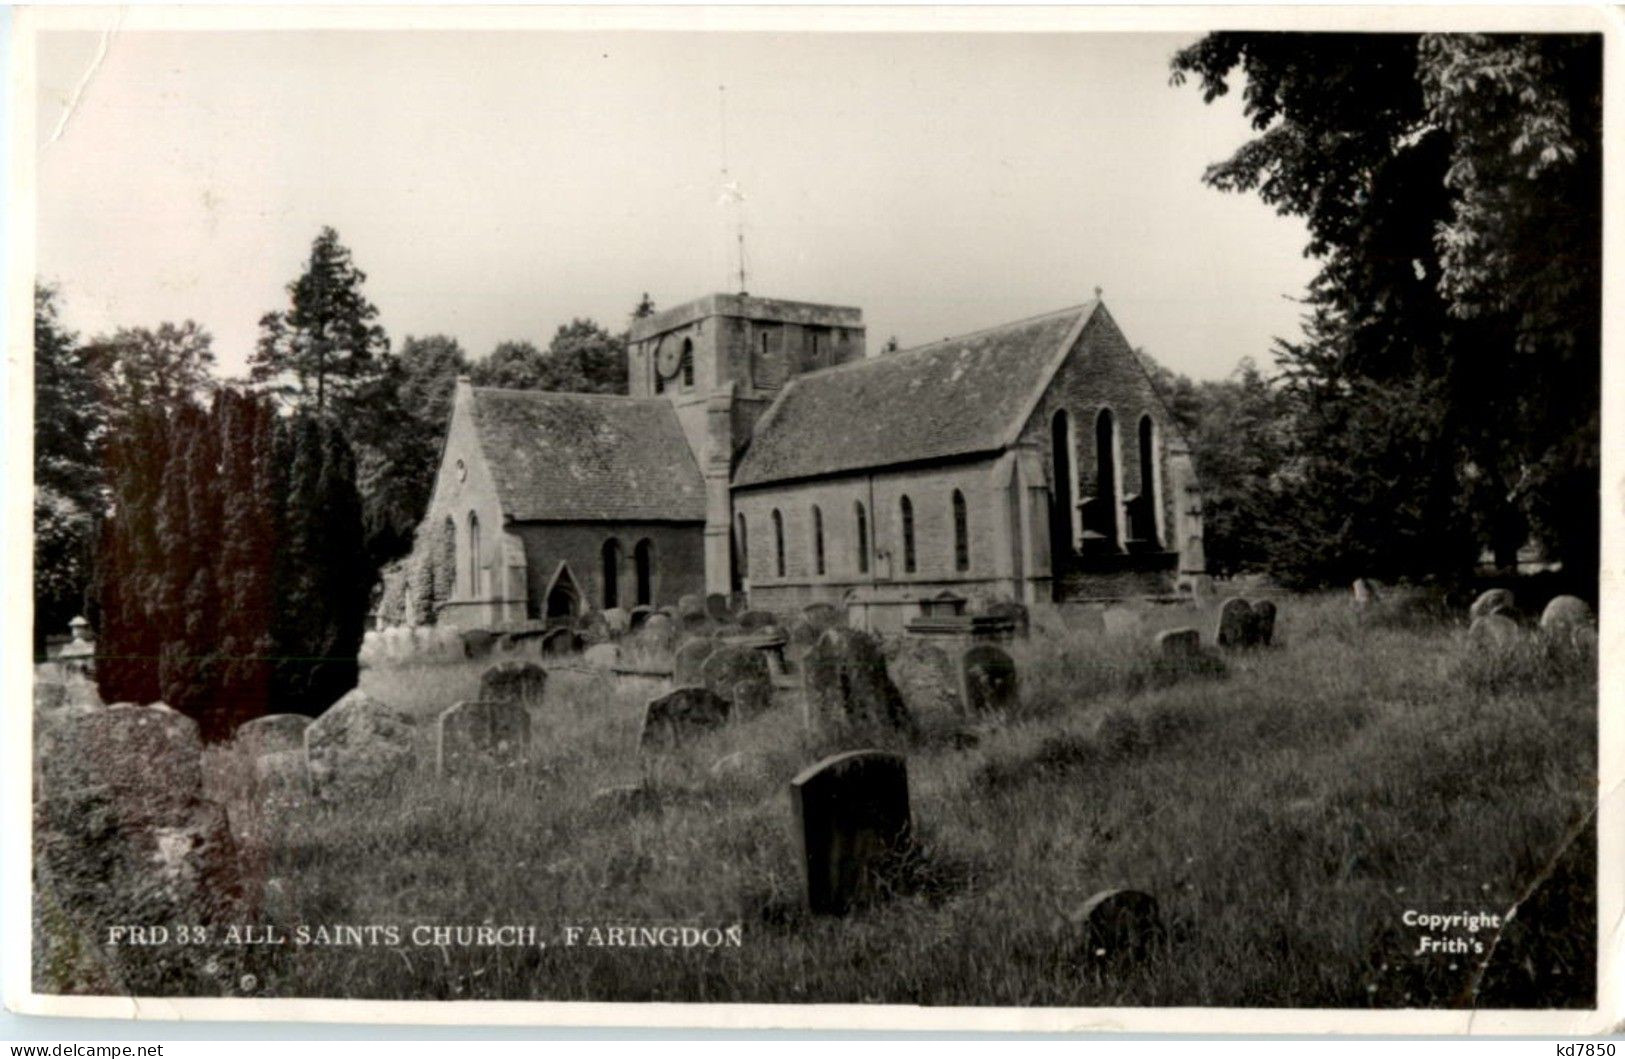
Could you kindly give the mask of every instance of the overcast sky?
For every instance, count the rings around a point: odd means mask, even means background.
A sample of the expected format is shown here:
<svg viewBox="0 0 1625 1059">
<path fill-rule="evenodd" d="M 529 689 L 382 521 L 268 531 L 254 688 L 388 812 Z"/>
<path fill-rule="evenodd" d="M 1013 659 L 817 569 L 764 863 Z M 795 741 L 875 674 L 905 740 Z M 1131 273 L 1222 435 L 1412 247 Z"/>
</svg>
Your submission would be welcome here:
<svg viewBox="0 0 1625 1059">
<path fill-rule="evenodd" d="M 223 374 L 240 373 L 263 313 L 282 306 L 320 225 L 333 225 L 368 276 L 367 289 L 391 338 L 446 332 L 479 357 L 506 338 L 546 344 L 557 325 L 585 315 L 618 329 L 644 290 L 662 307 L 738 286 L 734 226 L 742 210 L 751 293 L 861 306 L 873 352 L 892 334 L 909 346 L 1082 302 L 1098 287 L 1129 338 L 1172 368 L 1204 379 L 1225 376 L 1244 355 L 1266 360 L 1272 337 L 1297 333 L 1302 289 L 1316 266 L 1302 256 L 1304 229 L 1256 200 L 1205 188 L 1200 174 L 1250 136 L 1235 94 L 1208 107 L 1195 86 L 1169 86 L 1168 57 L 1192 36 L 1139 34 L 912 34 L 497 32 L 118 32 L 97 65 L 99 34 L 49 33 L 39 37 L 38 269 L 61 288 L 67 323 L 84 334 L 192 317 L 214 333 Z M 745 202 L 719 204 L 724 161 Z"/>
</svg>

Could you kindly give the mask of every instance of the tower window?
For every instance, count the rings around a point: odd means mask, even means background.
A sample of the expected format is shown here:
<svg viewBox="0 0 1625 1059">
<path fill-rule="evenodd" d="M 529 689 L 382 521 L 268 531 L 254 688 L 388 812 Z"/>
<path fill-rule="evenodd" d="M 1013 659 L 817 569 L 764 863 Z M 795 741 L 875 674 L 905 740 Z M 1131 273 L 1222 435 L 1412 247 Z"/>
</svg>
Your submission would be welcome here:
<svg viewBox="0 0 1625 1059">
<path fill-rule="evenodd" d="M 781 513 L 778 509 L 774 509 L 771 516 L 774 534 L 775 550 L 775 563 L 777 577 L 784 578 L 786 570 L 786 563 L 783 521 Z"/>
<path fill-rule="evenodd" d="M 685 339 L 682 350 L 680 366 L 682 388 L 686 390 L 692 388 L 694 383 L 693 345 L 691 339 Z"/>
<path fill-rule="evenodd" d="M 905 495 L 900 499 L 900 513 L 904 558 L 904 573 L 914 573 L 917 567 L 916 558 L 913 509 L 910 498 Z"/>
<path fill-rule="evenodd" d="M 968 516 L 966 504 L 963 494 L 959 490 L 955 490 L 952 495 L 952 508 L 954 532 L 954 559 L 956 572 L 969 570 Z"/>
<path fill-rule="evenodd" d="M 863 573 L 869 573 L 869 538 L 867 513 L 862 502 L 855 502 L 855 511 L 857 556 L 858 572 Z"/>
<path fill-rule="evenodd" d="M 814 546 L 815 570 L 817 574 L 821 575 L 825 574 L 825 557 L 823 527 L 822 517 L 820 508 L 814 504 L 812 511 Z"/>
</svg>

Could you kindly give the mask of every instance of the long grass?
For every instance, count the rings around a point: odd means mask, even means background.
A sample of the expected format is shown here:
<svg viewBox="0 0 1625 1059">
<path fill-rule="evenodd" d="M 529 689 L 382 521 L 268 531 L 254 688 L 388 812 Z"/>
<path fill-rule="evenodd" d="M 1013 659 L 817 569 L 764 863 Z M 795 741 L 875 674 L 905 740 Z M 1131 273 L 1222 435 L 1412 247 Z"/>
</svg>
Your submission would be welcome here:
<svg viewBox="0 0 1625 1059">
<path fill-rule="evenodd" d="M 396 924 L 405 935 L 398 946 L 274 946 L 255 952 L 255 994 L 294 997 L 889 1003 L 943 1005 L 1449 1006 L 1462 1001 L 1477 965 L 1471 957 L 1414 956 L 1418 933 L 1401 922 L 1405 910 L 1505 912 L 1537 877 L 1596 799 L 1596 667 L 1583 648 L 1522 647 L 1510 660 L 1482 661 L 1456 618 L 1411 605 L 1357 613 L 1340 597 L 1282 597 L 1275 648 L 1171 664 L 1149 646 L 1150 631 L 1126 639 L 1050 631 L 1018 647 L 1022 703 L 1005 718 L 935 721 L 881 741 L 907 755 L 917 849 L 889 901 L 842 919 L 806 915 L 786 782 L 806 764 L 874 735 L 810 733 L 790 703 L 661 757 L 637 753 L 642 701 L 604 677 L 557 673 L 534 716 L 535 763 L 507 785 L 440 784 L 425 771 L 386 800 L 338 808 L 309 804 L 258 815 L 230 751 L 211 751 L 211 783 L 245 825 L 244 860 L 258 871 L 258 920 L 291 932 L 299 924 Z M 1155 895 L 1168 929 L 1167 945 L 1141 964 L 1100 968 L 1081 952 L 1068 916 L 1099 890 L 1126 885 Z M 475 695 L 478 665 L 367 670 L 362 688 L 420 717 L 426 737 L 437 709 Z M 738 947 L 617 948 L 564 945 L 566 926 L 739 926 Z M 535 924 L 547 947 L 418 946 L 409 941 L 414 924 Z M 1556 983 L 1543 1003 L 1589 1003 L 1590 979 Z M 1199 624 L 1208 640 L 1212 615 L 1164 611 L 1152 625 Z M 1595 923 L 1564 922 L 1581 946 Z M 602 796 L 609 787 L 637 788 L 637 796 Z"/>
</svg>

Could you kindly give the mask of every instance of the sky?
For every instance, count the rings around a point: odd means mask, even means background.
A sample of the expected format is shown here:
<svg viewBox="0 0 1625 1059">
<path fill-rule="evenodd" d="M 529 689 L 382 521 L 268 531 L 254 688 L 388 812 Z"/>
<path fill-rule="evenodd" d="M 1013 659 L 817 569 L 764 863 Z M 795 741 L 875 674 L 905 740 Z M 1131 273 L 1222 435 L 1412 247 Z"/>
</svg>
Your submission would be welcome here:
<svg viewBox="0 0 1625 1059">
<path fill-rule="evenodd" d="M 893 335 L 906 347 L 1102 297 L 1128 338 L 1170 368 L 1204 380 L 1226 376 L 1244 356 L 1267 362 L 1273 337 L 1296 335 L 1314 262 L 1303 257 L 1304 227 L 1248 196 L 1205 187 L 1201 173 L 1252 136 L 1236 93 L 1206 106 L 1196 85 L 1169 86 L 1168 58 L 1195 34 L 434 31 L 121 32 L 51 32 L 38 37 L 37 262 L 40 279 L 58 285 L 66 324 L 84 335 L 191 318 L 212 332 L 222 375 L 241 374 L 263 313 L 283 306 L 320 227 L 331 224 L 367 275 L 366 290 L 391 338 L 448 333 L 478 358 L 506 339 L 545 344 L 559 325 L 587 316 L 618 330 L 645 290 L 661 308 L 739 285 L 737 232 L 744 231 L 746 287 L 754 295 L 860 306 L 872 353 Z M 744 201 L 726 201 L 724 170 Z"/>
</svg>

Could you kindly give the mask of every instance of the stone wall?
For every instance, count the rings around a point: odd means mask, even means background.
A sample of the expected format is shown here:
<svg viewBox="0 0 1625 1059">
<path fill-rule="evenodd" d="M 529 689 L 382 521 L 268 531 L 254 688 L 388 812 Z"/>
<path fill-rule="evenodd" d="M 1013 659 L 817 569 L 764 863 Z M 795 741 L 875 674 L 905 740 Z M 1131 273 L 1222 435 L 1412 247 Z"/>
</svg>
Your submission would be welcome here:
<svg viewBox="0 0 1625 1059">
<path fill-rule="evenodd" d="M 542 617 L 546 594 L 561 563 L 566 563 L 588 609 L 604 609 L 603 546 L 612 537 L 620 543 L 619 605 L 626 609 L 636 604 L 635 547 L 641 539 L 652 541 L 654 552 L 652 593 L 654 606 L 674 606 L 681 595 L 704 592 L 705 580 L 702 525 L 697 523 L 518 523 L 510 528 L 523 543 L 526 567 L 527 594 L 531 602 L 531 617 Z"/>
</svg>

